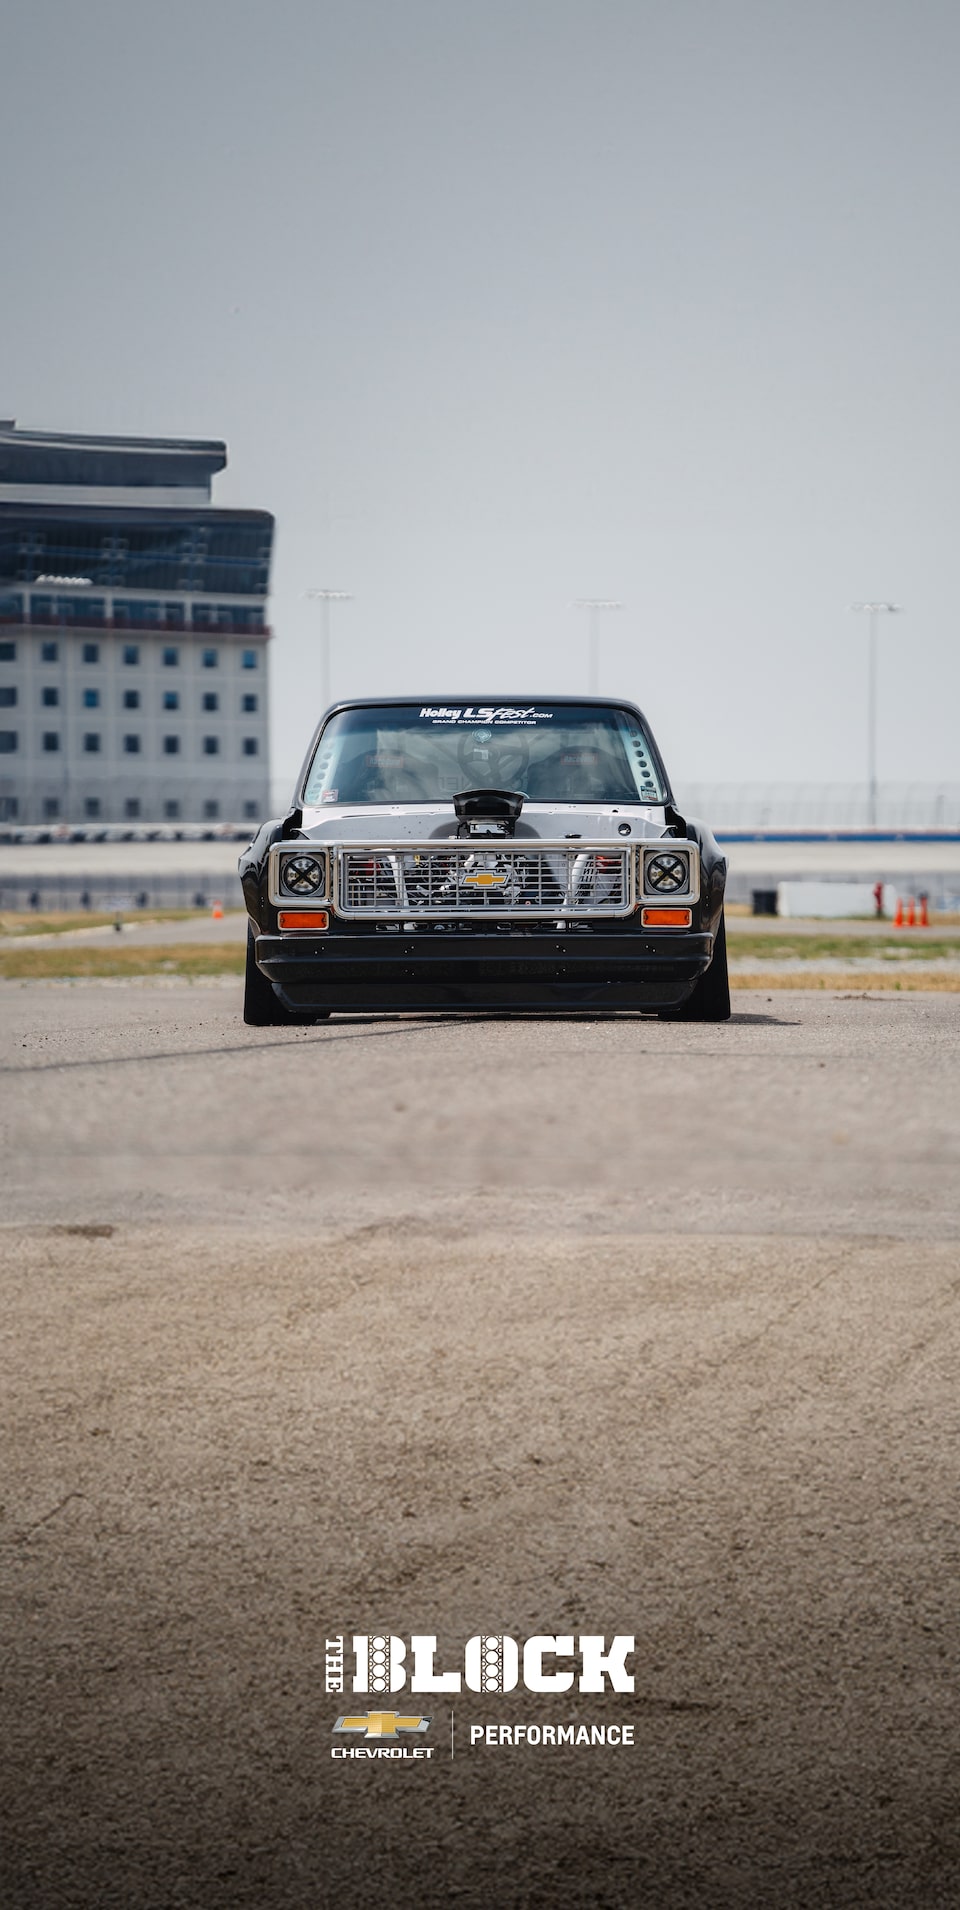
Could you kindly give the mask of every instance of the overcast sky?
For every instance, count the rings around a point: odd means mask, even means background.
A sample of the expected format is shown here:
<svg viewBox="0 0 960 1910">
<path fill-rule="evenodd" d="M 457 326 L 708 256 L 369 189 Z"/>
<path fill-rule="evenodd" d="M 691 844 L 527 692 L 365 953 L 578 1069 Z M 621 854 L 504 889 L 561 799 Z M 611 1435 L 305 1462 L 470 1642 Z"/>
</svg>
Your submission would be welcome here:
<svg viewBox="0 0 960 1910">
<path fill-rule="evenodd" d="M 163 0 L 7 0 L 0 21 L 3 299 L 0 303 L 0 411 L 28 428 L 226 438 L 231 459 L 216 501 L 271 509 L 277 517 L 272 606 L 275 771 L 293 770 L 314 720 L 319 689 L 313 584 L 355 593 L 335 618 L 334 693 L 572 692 L 586 687 L 585 594 L 623 600 L 604 620 L 601 688 L 642 703 L 676 781 L 859 780 L 865 773 L 865 621 L 848 609 L 860 597 L 894 598 L 906 608 L 881 631 L 880 777 L 960 780 L 958 622 L 960 7 L 952 0 Z"/>
</svg>

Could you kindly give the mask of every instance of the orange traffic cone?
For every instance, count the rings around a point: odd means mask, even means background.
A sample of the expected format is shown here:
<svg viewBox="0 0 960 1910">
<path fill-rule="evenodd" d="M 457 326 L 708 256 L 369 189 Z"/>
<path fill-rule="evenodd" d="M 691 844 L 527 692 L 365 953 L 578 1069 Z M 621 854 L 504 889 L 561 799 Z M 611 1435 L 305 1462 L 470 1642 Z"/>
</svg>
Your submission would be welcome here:
<svg viewBox="0 0 960 1910">
<path fill-rule="evenodd" d="M 222 904 L 219 900 L 215 900 L 212 909 L 212 919 L 217 920 L 223 919 L 224 912 Z"/>
<path fill-rule="evenodd" d="M 916 914 L 914 897 L 910 896 L 908 902 L 906 916 L 906 926 L 911 928 L 916 926 Z"/>
<path fill-rule="evenodd" d="M 894 926 L 897 928 L 902 928 L 904 924 L 904 915 L 902 898 L 898 896 L 894 918 Z"/>
</svg>

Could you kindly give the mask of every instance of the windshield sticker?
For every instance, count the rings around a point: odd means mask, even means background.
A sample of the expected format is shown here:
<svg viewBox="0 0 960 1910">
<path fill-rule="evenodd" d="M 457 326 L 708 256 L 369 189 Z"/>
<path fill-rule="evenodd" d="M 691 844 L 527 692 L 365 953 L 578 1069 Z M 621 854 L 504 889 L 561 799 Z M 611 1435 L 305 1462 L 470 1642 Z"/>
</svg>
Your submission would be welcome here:
<svg viewBox="0 0 960 1910">
<path fill-rule="evenodd" d="M 521 725 L 534 726 L 540 722 L 553 721 L 554 711 L 540 711 L 533 707 L 491 706 L 423 706 L 420 710 L 420 718 L 433 724 L 454 726 L 464 724 L 505 725 Z"/>
<path fill-rule="evenodd" d="M 320 798 L 321 803 L 336 803 L 338 799 L 338 788 L 329 788 L 321 791 Z"/>
</svg>

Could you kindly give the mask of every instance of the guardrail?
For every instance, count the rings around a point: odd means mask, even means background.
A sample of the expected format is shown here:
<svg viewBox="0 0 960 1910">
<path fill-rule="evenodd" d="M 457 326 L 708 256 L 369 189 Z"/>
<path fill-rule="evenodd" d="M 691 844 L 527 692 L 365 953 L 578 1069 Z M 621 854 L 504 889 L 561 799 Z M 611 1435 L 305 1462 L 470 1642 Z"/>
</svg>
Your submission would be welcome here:
<svg viewBox="0 0 960 1910">
<path fill-rule="evenodd" d="M 222 824 L 132 825 L 128 824 L 76 824 L 0 825 L 0 844 L 31 846 L 53 844 L 66 846 L 97 843 L 200 842 L 233 841 L 244 845 L 250 842 L 259 825 L 226 822 Z"/>
<path fill-rule="evenodd" d="M 164 873 L 122 870 L 97 876 L 86 873 L 39 876 L 35 870 L 21 877 L 0 876 L 0 911 L 14 913 L 61 911 L 103 913 L 122 907 L 125 912 L 152 908 L 209 909 L 215 900 L 232 910 L 245 906 L 238 876 L 221 870 L 214 873 Z"/>
</svg>

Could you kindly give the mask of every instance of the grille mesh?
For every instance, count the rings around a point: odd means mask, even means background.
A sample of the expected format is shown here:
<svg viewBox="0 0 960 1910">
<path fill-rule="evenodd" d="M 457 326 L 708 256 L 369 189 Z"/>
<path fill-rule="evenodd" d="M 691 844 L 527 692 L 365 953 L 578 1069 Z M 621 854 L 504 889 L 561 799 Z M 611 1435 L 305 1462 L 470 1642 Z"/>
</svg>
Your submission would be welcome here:
<svg viewBox="0 0 960 1910">
<path fill-rule="evenodd" d="M 491 851 L 467 843 L 462 846 L 398 851 L 368 848 L 340 850 L 340 910 L 341 914 L 432 916 L 494 915 L 614 915 L 626 913 L 630 905 L 627 849 L 542 849 L 499 845 Z"/>
</svg>

